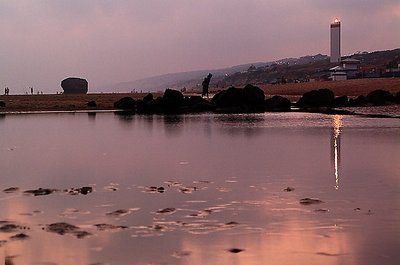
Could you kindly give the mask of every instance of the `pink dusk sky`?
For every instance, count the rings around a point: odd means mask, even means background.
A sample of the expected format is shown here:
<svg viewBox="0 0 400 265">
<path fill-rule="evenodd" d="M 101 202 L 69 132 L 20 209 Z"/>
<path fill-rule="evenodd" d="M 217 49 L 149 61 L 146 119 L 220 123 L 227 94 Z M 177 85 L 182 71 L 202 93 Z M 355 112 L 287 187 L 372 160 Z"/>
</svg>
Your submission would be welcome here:
<svg viewBox="0 0 400 265">
<path fill-rule="evenodd" d="M 161 74 L 204 69 L 213 69 L 253 62 L 266 62 L 288 57 L 296 57 L 321 53 L 329 55 L 329 25 L 336 16 L 342 21 L 342 54 L 350 54 L 360 51 L 372 51 L 400 48 L 400 0 L 337 0 L 333 1 L 317 0 L 134 0 L 0 0 L 0 87 L 9 87 L 12 93 L 24 93 L 30 85 L 46 93 L 61 91 L 60 80 L 70 76 L 87 78 L 92 89 L 98 86 L 133 80 Z"/>
</svg>

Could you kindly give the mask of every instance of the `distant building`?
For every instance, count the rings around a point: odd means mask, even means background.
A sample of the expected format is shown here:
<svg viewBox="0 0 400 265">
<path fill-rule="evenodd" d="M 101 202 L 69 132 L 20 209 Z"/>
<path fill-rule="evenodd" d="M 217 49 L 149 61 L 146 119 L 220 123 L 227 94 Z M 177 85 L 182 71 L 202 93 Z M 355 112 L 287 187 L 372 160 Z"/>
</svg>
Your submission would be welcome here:
<svg viewBox="0 0 400 265">
<path fill-rule="evenodd" d="M 359 72 L 359 67 L 360 61 L 356 59 L 352 58 L 348 58 L 341 61 L 341 65 L 329 69 L 331 73 L 331 79 L 334 81 L 345 80 L 353 78 L 355 78 Z"/>
<path fill-rule="evenodd" d="M 356 78 L 356 77 L 359 72 L 359 66 L 361 62 L 362 61 L 352 58 L 348 58 L 341 61 L 341 64 L 346 73 L 348 78 Z"/>
<path fill-rule="evenodd" d="M 400 77 L 400 63 L 394 61 L 390 63 L 386 66 L 386 76 L 396 77 Z"/>
<path fill-rule="evenodd" d="M 350 70 L 358 71 L 359 69 L 360 60 L 359 60 L 352 58 L 348 58 L 341 61 L 341 63 L 343 68 L 349 71 Z"/>
<path fill-rule="evenodd" d="M 344 68 L 340 66 L 337 66 L 330 69 L 329 69 L 331 73 L 331 77 L 332 81 L 340 81 L 347 80 L 347 74 Z"/>
<path fill-rule="evenodd" d="M 331 22 L 330 29 L 330 35 L 331 47 L 330 62 L 333 63 L 339 63 L 341 59 L 341 32 L 340 25 L 341 27 L 340 21 L 336 18 L 332 24 Z"/>
</svg>

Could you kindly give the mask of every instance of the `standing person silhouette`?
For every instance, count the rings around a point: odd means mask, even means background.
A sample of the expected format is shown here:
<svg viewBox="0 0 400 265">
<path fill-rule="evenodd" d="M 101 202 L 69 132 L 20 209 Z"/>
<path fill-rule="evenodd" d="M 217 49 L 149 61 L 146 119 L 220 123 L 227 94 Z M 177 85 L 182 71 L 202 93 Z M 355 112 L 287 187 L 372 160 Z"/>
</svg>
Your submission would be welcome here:
<svg viewBox="0 0 400 265">
<path fill-rule="evenodd" d="M 212 75 L 210 72 L 204 79 L 202 83 L 202 97 L 207 96 L 207 98 L 209 97 L 209 93 L 208 92 L 210 81 L 212 77 Z"/>
</svg>

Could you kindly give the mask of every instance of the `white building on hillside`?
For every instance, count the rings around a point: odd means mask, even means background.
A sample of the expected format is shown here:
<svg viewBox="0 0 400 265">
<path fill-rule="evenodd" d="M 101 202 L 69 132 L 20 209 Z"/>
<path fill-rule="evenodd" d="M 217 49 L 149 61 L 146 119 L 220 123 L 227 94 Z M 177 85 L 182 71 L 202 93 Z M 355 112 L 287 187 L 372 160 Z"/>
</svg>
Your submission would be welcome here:
<svg viewBox="0 0 400 265">
<path fill-rule="evenodd" d="M 341 61 L 342 67 L 347 70 L 352 71 L 350 70 L 358 71 L 359 66 L 360 62 L 361 61 L 353 58 L 348 58 Z"/>
<path fill-rule="evenodd" d="M 359 72 L 359 64 L 362 63 L 358 60 L 353 58 L 348 58 L 341 61 L 341 65 L 329 69 L 331 73 L 331 78 L 333 81 L 346 80 L 349 78 L 355 78 Z"/>
<path fill-rule="evenodd" d="M 344 68 L 340 66 L 337 66 L 329 69 L 331 73 L 331 77 L 332 81 L 340 81 L 347 80 L 347 74 Z"/>
</svg>

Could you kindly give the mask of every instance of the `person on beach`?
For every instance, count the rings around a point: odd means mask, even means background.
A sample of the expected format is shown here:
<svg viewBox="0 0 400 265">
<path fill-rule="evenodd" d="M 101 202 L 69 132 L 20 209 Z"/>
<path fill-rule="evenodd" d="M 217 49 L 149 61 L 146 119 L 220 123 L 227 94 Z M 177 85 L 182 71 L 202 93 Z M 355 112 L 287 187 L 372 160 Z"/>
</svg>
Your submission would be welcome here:
<svg viewBox="0 0 400 265">
<path fill-rule="evenodd" d="M 208 90 L 209 88 L 209 84 L 212 77 L 212 75 L 210 72 L 207 77 L 205 77 L 202 83 L 202 97 L 207 96 L 208 99 L 209 96 Z"/>
<path fill-rule="evenodd" d="M 34 92 L 33 87 L 30 87 L 31 94 L 33 95 Z"/>
</svg>

